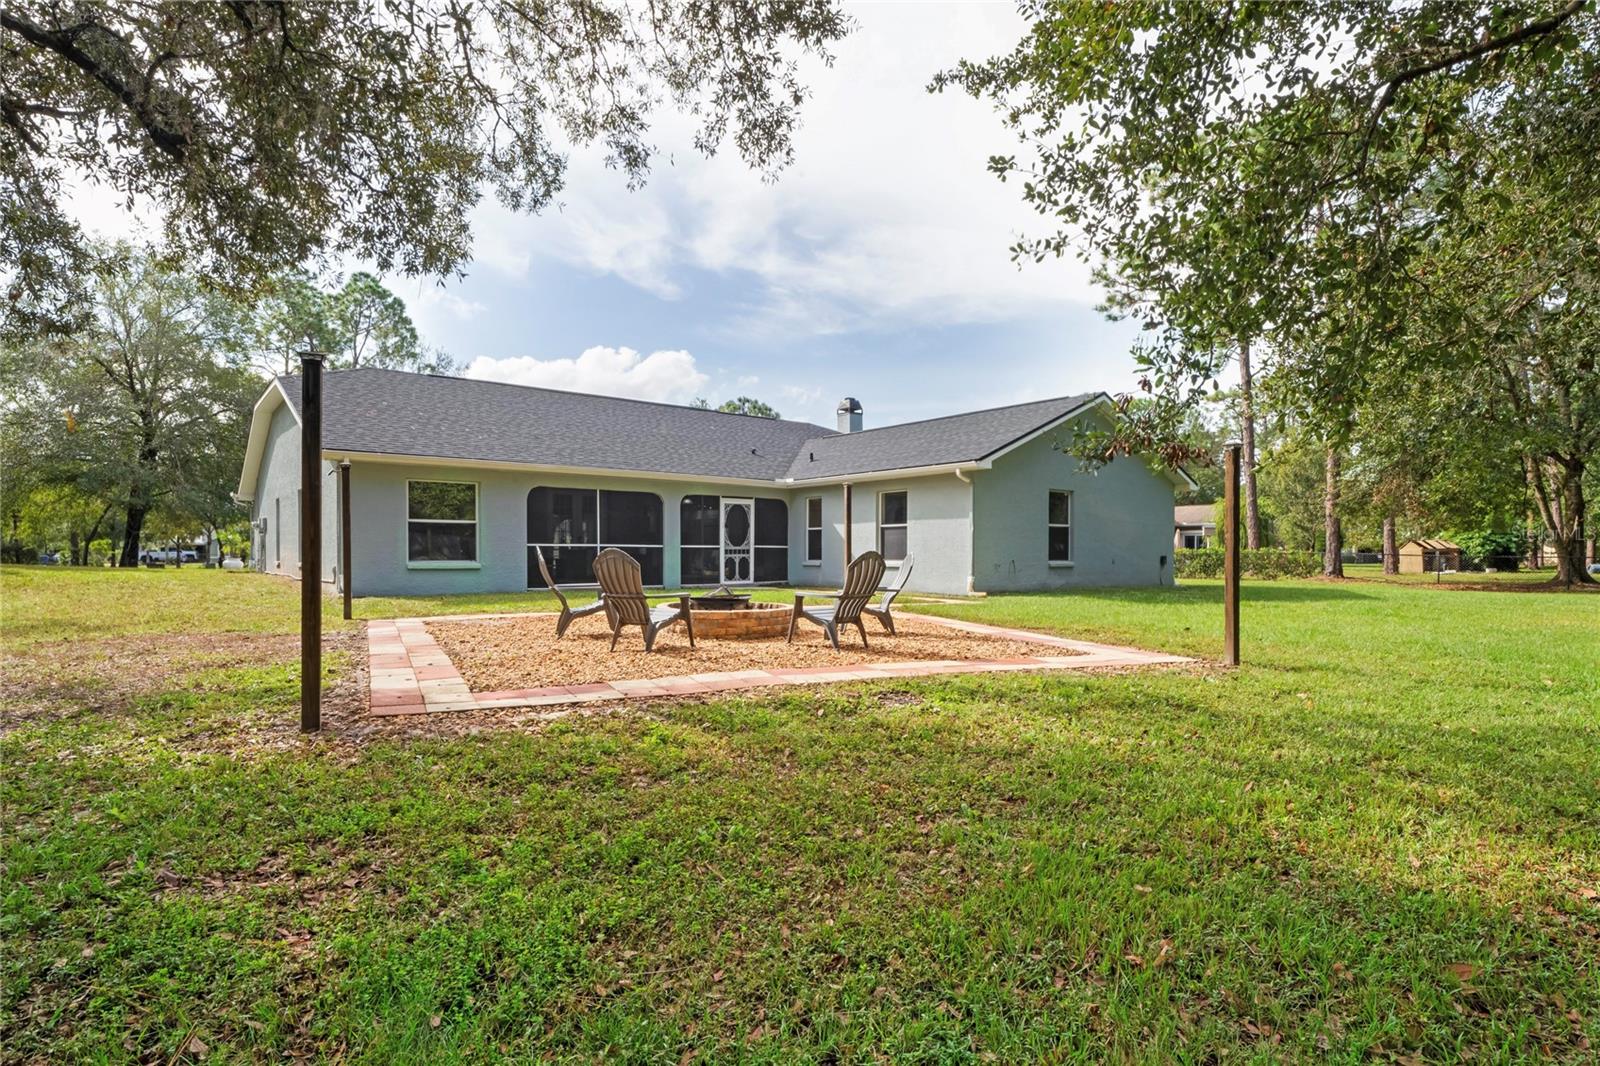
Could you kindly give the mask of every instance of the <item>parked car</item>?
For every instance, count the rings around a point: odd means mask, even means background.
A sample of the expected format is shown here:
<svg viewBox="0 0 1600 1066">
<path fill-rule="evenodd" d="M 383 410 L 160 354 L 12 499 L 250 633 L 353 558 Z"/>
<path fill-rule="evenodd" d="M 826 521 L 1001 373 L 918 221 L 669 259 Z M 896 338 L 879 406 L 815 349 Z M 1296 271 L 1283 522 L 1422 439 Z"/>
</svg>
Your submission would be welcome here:
<svg viewBox="0 0 1600 1066">
<path fill-rule="evenodd" d="M 59 565 L 61 560 L 59 551 L 46 551 L 40 553 L 38 557 L 38 563 L 41 565 Z"/>
<path fill-rule="evenodd" d="M 155 562 L 174 563 L 172 562 L 193 563 L 198 562 L 199 558 L 196 550 L 187 548 L 180 551 L 172 549 L 152 549 L 141 552 L 139 559 L 140 563 Z"/>
<path fill-rule="evenodd" d="M 1587 573 L 1600 575 L 1600 561 L 1588 564 L 1587 569 Z"/>
</svg>

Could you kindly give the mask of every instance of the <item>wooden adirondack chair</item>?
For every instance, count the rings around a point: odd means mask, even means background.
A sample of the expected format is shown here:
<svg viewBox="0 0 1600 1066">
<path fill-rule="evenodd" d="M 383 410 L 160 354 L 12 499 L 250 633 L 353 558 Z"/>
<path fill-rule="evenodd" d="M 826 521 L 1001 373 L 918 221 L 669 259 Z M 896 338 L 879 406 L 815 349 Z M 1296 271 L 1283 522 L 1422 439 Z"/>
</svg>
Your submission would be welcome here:
<svg viewBox="0 0 1600 1066">
<path fill-rule="evenodd" d="M 825 594 L 819 597 L 836 600 L 832 606 L 806 608 L 804 595 L 796 594 L 787 640 L 792 643 L 797 622 L 803 618 L 822 626 L 835 650 L 839 650 L 838 630 L 840 626 L 855 625 L 860 633 L 864 648 L 868 646 L 866 633 L 861 616 L 868 601 L 880 584 L 886 569 L 884 558 L 877 551 L 867 551 L 853 560 L 848 568 L 843 588 L 836 594 Z"/>
<path fill-rule="evenodd" d="M 887 588 L 881 601 L 877 606 L 864 606 L 861 612 L 877 619 L 891 636 L 896 635 L 895 626 L 891 612 L 893 601 L 903 590 L 910 576 L 913 565 L 913 556 L 908 552 L 901 562 L 898 573 L 893 583 Z"/>
<path fill-rule="evenodd" d="M 604 609 L 603 597 L 592 603 L 576 609 L 572 609 L 563 591 L 554 581 L 541 548 L 535 548 L 539 570 L 548 588 L 557 598 L 561 608 L 557 623 L 556 635 L 559 640 L 575 619 L 599 612 Z"/>
<path fill-rule="evenodd" d="M 618 548 L 606 548 L 599 553 L 593 565 L 594 574 L 602 589 L 602 603 L 612 630 L 611 650 L 615 650 L 618 639 L 624 626 L 637 626 L 642 628 L 646 653 L 651 652 L 658 632 L 681 620 L 687 628 L 690 646 L 694 648 L 694 632 L 688 595 L 658 597 L 654 599 L 677 599 L 677 603 L 652 606 L 643 589 L 640 563 Z"/>
</svg>

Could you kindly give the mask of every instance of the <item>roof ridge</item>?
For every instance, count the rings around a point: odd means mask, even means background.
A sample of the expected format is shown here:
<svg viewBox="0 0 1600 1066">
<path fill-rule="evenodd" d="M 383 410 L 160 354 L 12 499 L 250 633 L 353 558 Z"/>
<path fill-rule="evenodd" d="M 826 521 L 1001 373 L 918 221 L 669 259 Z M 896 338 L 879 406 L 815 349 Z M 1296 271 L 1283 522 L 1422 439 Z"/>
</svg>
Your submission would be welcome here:
<svg viewBox="0 0 1600 1066">
<path fill-rule="evenodd" d="M 986 408 L 905 422 L 873 427 L 847 433 L 829 433 L 828 437 L 841 437 L 858 438 L 868 434 L 960 418 L 1011 410 L 1024 407 L 1053 403 L 1072 401 L 1080 404 L 1089 398 L 1100 395 L 1100 391 L 1077 394 L 1072 394 Z"/>
<path fill-rule="evenodd" d="M 815 423 L 795 419 L 773 418 L 741 412 L 728 412 L 709 407 L 703 408 L 688 404 L 679 404 L 576 390 L 561 389 L 481 378 L 473 378 L 429 372 L 416 372 L 383 367 L 355 367 L 324 371 L 324 376 L 362 372 L 395 374 L 413 378 L 422 378 L 488 385 L 573 396 L 579 396 L 738 418 L 748 418 L 821 430 L 825 436 L 838 436 L 837 432 Z M 291 374 L 279 376 L 285 378 L 297 377 Z"/>
</svg>

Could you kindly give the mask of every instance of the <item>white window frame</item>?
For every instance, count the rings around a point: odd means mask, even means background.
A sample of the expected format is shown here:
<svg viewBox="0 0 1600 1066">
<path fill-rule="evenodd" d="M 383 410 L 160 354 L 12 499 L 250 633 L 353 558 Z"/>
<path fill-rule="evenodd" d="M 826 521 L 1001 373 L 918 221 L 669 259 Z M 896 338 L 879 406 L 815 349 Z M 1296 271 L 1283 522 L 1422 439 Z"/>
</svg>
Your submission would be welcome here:
<svg viewBox="0 0 1600 1066">
<path fill-rule="evenodd" d="M 909 490 L 888 490 L 878 492 L 877 523 L 877 551 L 883 553 L 883 529 L 906 529 L 906 554 L 910 554 L 909 535 Z M 899 523 L 887 523 L 883 522 L 884 502 L 889 495 L 900 495 L 905 497 L 906 521 Z M 898 567 L 906 557 L 902 555 L 899 559 L 890 559 L 885 555 L 885 562 L 888 567 Z"/>
<path fill-rule="evenodd" d="M 481 569 L 482 542 L 480 522 L 481 512 L 481 487 L 479 482 L 442 478 L 407 478 L 406 483 L 405 508 L 406 512 L 402 549 L 405 555 L 407 568 L 415 570 L 455 570 Z M 437 524 L 472 525 L 476 528 L 473 540 L 475 554 L 473 560 L 412 560 L 409 555 L 410 545 L 409 529 L 413 521 Z M 472 520 L 446 519 L 411 519 L 410 514 L 410 489 L 413 484 L 470 484 L 474 490 L 474 513 Z"/>
<path fill-rule="evenodd" d="M 1049 567 L 1056 568 L 1072 568 L 1075 562 L 1075 539 L 1072 520 L 1075 507 L 1074 494 L 1071 490 L 1051 489 L 1047 491 L 1046 506 L 1046 560 Z M 1067 529 L 1067 558 L 1063 560 L 1050 559 L 1049 532 L 1054 529 Z M 1068 522 L 1063 523 L 1050 521 L 1050 498 L 1057 493 L 1066 497 Z"/>
<path fill-rule="evenodd" d="M 824 537 L 820 535 L 824 529 L 823 518 L 824 508 L 822 496 L 811 496 L 805 498 L 805 556 L 803 560 L 803 565 L 810 566 L 821 566 Z M 810 553 L 811 532 L 819 533 L 818 555 L 813 558 Z M 811 525 L 811 505 L 814 501 L 817 506 L 817 522 L 815 526 Z"/>
</svg>

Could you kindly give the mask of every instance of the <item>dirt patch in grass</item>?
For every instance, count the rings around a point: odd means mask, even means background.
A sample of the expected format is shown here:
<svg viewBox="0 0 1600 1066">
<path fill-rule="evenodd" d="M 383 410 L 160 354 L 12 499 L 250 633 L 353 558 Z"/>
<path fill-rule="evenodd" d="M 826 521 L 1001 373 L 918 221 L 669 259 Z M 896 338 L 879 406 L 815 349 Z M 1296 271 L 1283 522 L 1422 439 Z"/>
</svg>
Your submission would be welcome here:
<svg viewBox="0 0 1600 1066">
<path fill-rule="evenodd" d="M 227 633 L 166 636 L 144 636 L 37 643 L 20 652 L 6 655 L 0 670 L 0 704 L 5 710 L 0 736 L 20 726 L 88 711 L 113 714 L 137 696 L 172 687 L 198 672 L 293 661 L 298 655 L 298 637 L 284 634 Z"/>
<path fill-rule="evenodd" d="M 609 651 L 611 635 L 601 615 L 578 619 L 560 641 L 554 637 L 555 619 L 547 616 L 463 622 L 430 622 L 428 628 L 475 692 L 494 691 L 756 669 L 817 668 L 934 660 L 988 660 L 1072 654 L 1069 650 L 1038 643 L 984 636 L 914 619 L 898 619 L 896 637 L 881 631 L 875 621 L 868 621 L 869 647 L 863 648 L 857 631 L 841 634 L 841 650 L 835 652 L 820 627 L 803 622 L 792 645 L 780 640 L 747 641 L 700 639 L 692 650 L 683 626 L 671 627 L 658 637 L 654 651 L 646 655 L 637 629 L 626 630 L 615 651 Z"/>
</svg>

